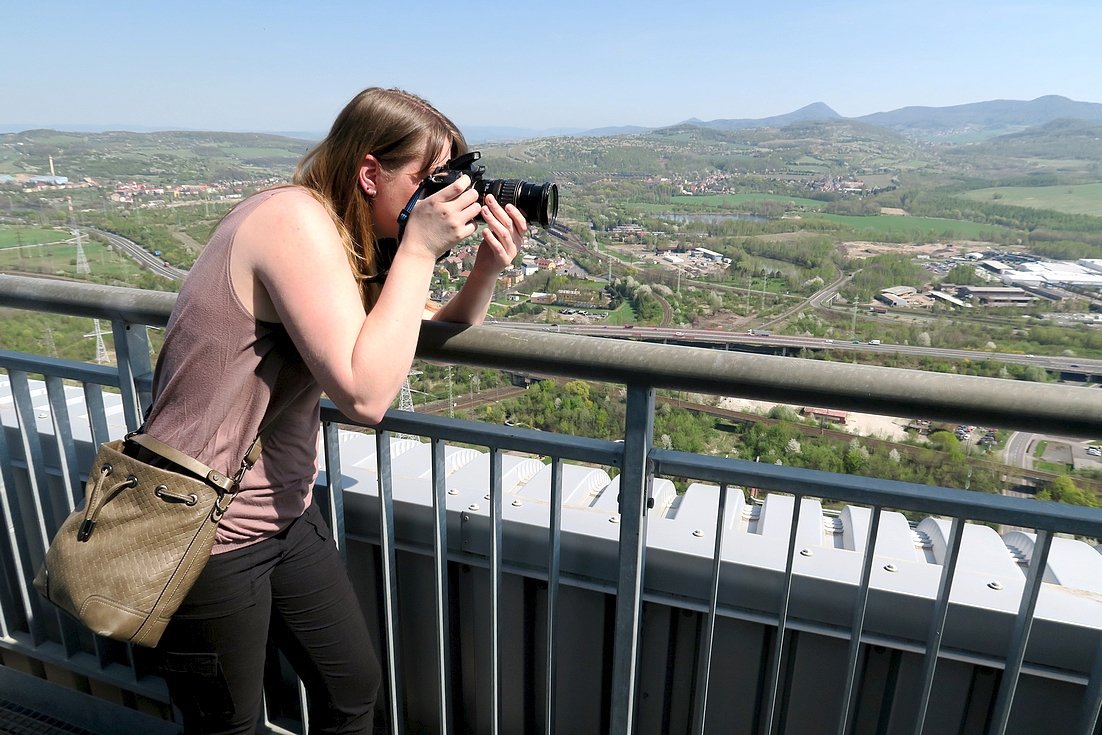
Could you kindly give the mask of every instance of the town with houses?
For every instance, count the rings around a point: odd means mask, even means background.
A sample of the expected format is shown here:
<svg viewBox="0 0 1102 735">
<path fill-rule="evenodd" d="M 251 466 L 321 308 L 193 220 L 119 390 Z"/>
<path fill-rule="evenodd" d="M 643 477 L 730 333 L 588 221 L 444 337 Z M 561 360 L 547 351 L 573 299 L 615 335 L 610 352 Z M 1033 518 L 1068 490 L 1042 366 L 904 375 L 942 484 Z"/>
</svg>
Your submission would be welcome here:
<svg viewBox="0 0 1102 735">
<path fill-rule="evenodd" d="M 943 275 L 959 264 L 972 264 L 984 285 L 957 285 L 945 283 L 920 287 L 901 285 L 885 289 L 877 295 L 872 308 L 955 308 L 1028 306 L 1040 299 L 1056 302 L 1072 296 L 1087 297 L 1102 307 L 1102 259 L 1082 259 L 1075 261 L 1051 261 L 1027 254 L 980 250 L 963 253 L 948 243 L 935 256 L 923 253 L 916 256 L 931 273 Z M 17 184 L 25 193 L 85 188 L 108 188 L 107 199 L 118 205 L 157 208 L 237 201 L 254 189 L 280 184 L 283 179 L 239 180 L 174 185 L 129 181 L 107 183 L 86 177 L 72 180 L 56 173 L 53 158 L 49 158 L 49 175 L 31 174 L 0 175 L 0 184 Z M 580 310 L 607 308 L 610 298 L 600 274 L 587 274 L 572 258 L 525 253 L 518 263 L 501 275 L 507 300 L 560 307 L 572 314 Z M 631 257 L 634 265 L 660 266 L 684 276 L 703 279 L 720 275 L 733 261 L 721 253 L 649 230 L 639 223 L 614 225 L 602 238 Z M 696 180 L 660 178 L 685 196 L 731 193 L 738 174 L 718 171 Z M 541 270 L 569 277 L 574 284 L 591 279 L 593 288 L 569 286 L 550 293 L 522 293 L 517 286 Z M 869 194 L 865 182 L 834 175 L 804 179 L 803 185 L 810 190 L 851 194 Z M 454 279 L 465 280 L 477 246 L 472 244 L 457 248 L 442 263 Z M 1080 321 L 1102 324 L 1102 312 L 1078 315 Z M 547 233 L 533 232 L 533 242 L 546 245 Z M 434 298 L 448 298 L 443 288 L 434 293 Z"/>
</svg>

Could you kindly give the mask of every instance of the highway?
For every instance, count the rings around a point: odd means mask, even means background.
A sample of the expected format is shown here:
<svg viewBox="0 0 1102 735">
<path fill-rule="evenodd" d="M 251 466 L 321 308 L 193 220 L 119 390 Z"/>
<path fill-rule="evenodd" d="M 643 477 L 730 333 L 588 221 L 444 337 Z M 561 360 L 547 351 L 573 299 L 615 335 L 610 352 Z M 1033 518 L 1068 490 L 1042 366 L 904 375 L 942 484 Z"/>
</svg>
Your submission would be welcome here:
<svg viewBox="0 0 1102 735">
<path fill-rule="evenodd" d="M 133 241 L 119 235 L 107 231 L 94 228 L 90 228 L 91 232 L 106 239 L 115 247 L 130 257 L 143 267 L 157 275 L 176 281 L 182 280 L 187 271 L 168 265 L 160 258 L 155 256 Z"/>
</svg>

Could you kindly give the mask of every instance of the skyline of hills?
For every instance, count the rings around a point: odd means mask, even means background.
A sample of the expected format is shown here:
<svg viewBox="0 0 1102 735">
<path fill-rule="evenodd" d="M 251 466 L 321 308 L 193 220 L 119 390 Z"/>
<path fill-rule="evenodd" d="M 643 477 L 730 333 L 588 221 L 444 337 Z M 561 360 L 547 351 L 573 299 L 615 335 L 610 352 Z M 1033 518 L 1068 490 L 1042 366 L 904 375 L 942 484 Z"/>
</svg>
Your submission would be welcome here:
<svg viewBox="0 0 1102 735">
<path fill-rule="evenodd" d="M 497 134 L 502 139 L 559 135 L 589 137 L 644 133 L 671 127 L 692 126 L 721 130 L 741 130 L 759 128 L 781 128 L 792 124 L 835 120 L 860 122 L 894 131 L 919 140 L 946 140 L 955 136 L 962 141 L 982 139 L 1017 132 L 1063 119 L 1102 123 L 1102 103 L 1076 101 L 1057 95 L 1047 95 L 1029 101 L 1009 100 L 994 100 L 943 107 L 909 106 L 890 111 L 855 117 L 842 116 L 824 102 L 815 102 L 785 114 L 760 118 L 715 119 L 708 121 L 693 118 L 666 126 L 653 127 L 631 126 L 595 128 L 590 130 L 558 131 L 525 131 L 513 128 L 476 128 L 490 140 Z"/>
<path fill-rule="evenodd" d="M 793 123 L 833 120 L 847 120 L 861 122 L 895 131 L 918 140 L 972 141 L 1015 132 L 1063 119 L 1102 122 L 1102 103 L 1078 101 L 1057 95 L 1047 95 L 1028 101 L 998 99 L 943 107 L 911 106 L 854 117 L 843 117 L 826 103 L 818 101 L 784 114 L 759 118 L 724 118 L 708 120 L 693 118 L 663 126 L 651 127 L 632 125 L 592 128 L 562 128 L 534 129 L 504 126 L 460 125 L 471 143 L 546 137 L 601 137 L 640 133 L 687 125 L 722 130 L 784 127 Z M 93 133 L 110 131 L 161 132 L 168 128 L 120 123 L 116 125 L 0 123 L 0 133 L 15 133 L 38 129 Z M 249 131 L 317 141 L 324 135 L 324 131 L 266 131 Z M 185 132 L 200 132 L 191 129 L 179 128 Z"/>
</svg>

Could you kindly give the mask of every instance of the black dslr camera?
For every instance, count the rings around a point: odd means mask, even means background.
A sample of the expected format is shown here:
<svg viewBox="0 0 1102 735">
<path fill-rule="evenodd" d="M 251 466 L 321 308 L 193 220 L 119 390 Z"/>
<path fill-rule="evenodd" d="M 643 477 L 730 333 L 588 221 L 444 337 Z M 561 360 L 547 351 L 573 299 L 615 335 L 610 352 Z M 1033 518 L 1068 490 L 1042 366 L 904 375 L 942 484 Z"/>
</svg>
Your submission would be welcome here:
<svg viewBox="0 0 1102 735">
<path fill-rule="evenodd" d="M 479 193 L 479 204 L 483 202 L 487 194 L 492 195 L 502 206 L 511 203 L 521 211 L 530 224 L 536 223 L 545 228 L 552 226 L 557 216 L 558 204 L 558 189 L 555 183 L 536 184 L 514 179 L 484 180 L 485 166 L 475 164 L 480 158 L 480 152 L 472 151 L 451 160 L 423 180 L 398 217 L 398 240 L 382 240 L 377 243 L 377 261 L 378 275 L 367 278 L 367 282 L 383 282 L 404 233 L 405 226 L 415 205 L 421 198 L 432 195 L 452 183 L 465 174 L 472 179 L 472 188 Z M 438 263 L 449 255 L 449 251 L 440 256 Z"/>
<path fill-rule="evenodd" d="M 465 174 L 472 180 L 472 187 L 479 193 L 479 203 L 483 202 L 486 195 L 491 194 L 502 206 L 511 203 L 519 209 L 530 223 L 537 223 L 544 228 L 552 226 L 557 216 L 558 202 L 558 189 L 555 183 L 536 184 L 514 179 L 484 180 L 485 167 L 474 163 L 480 159 L 480 152 L 472 151 L 449 161 L 441 168 L 424 179 L 399 216 L 399 239 L 414 205 L 423 197 L 436 193 Z"/>
</svg>

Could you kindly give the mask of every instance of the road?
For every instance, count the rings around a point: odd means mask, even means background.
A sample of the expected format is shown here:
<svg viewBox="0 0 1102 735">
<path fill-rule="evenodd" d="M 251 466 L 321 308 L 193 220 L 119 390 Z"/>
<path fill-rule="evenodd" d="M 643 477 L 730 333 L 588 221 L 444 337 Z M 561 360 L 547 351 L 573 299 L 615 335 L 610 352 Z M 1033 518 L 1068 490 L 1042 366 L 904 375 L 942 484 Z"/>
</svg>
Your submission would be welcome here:
<svg viewBox="0 0 1102 735">
<path fill-rule="evenodd" d="M 130 257 L 143 267 L 157 275 L 176 281 L 182 280 L 187 271 L 168 265 L 160 258 L 155 256 L 140 245 L 129 239 L 107 231 L 90 227 L 90 231 L 106 239 L 115 247 Z"/>
</svg>

